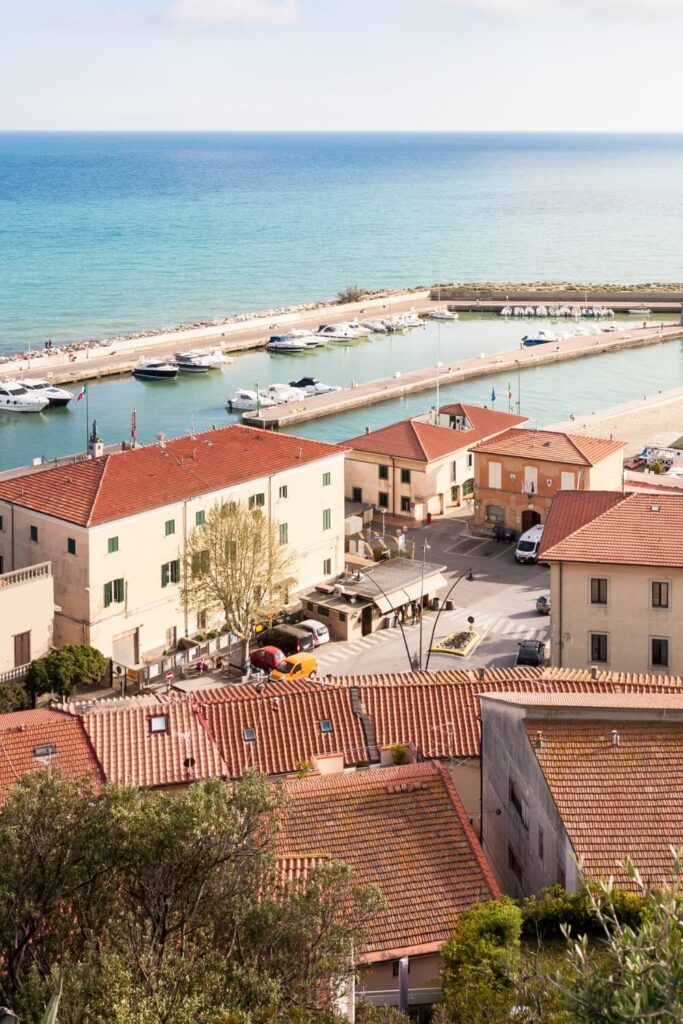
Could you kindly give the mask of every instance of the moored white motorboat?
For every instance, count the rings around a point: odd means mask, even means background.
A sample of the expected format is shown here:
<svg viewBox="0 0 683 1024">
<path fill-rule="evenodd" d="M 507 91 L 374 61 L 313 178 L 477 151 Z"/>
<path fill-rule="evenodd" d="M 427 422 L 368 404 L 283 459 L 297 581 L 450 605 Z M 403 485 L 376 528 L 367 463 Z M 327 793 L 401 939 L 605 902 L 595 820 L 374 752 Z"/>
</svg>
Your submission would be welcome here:
<svg viewBox="0 0 683 1024">
<path fill-rule="evenodd" d="M 405 328 L 416 328 L 425 326 L 424 321 L 421 317 L 419 317 L 415 310 L 413 309 L 406 312 L 396 314 L 397 321 Z"/>
<path fill-rule="evenodd" d="M 369 331 L 364 331 L 360 334 L 347 323 L 341 323 L 337 324 L 327 324 L 321 325 L 316 333 L 319 337 L 336 342 L 351 342 L 368 335 Z"/>
<path fill-rule="evenodd" d="M 133 376 L 139 379 L 150 380 L 176 380 L 178 373 L 178 367 L 174 364 L 158 360 L 148 360 L 141 363 L 133 369 Z"/>
<path fill-rule="evenodd" d="M 428 314 L 430 319 L 448 321 L 458 320 L 458 313 L 445 309 L 433 309 Z"/>
<path fill-rule="evenodd" d="M 49 405 L 49 399 L 39 392 L 29 390 L 17 381 L 12 380 L 0 382 L 0 411 L 15 412 L 19 413 L 40 412 Z"/>
<path fill-rule="evenodd" d="M 199 354 L 189 352 L 185 353 L 175 353 L 175 362 L 180 373 L 194 374 L 201 373 L 207 373 L 211 367 L 209 363 L 203 360 Z"/>
<path fill-rule="evenodd" d="M 302 390 L 308 395 L 325 394 L 341 390 L 341 386 L 337 385 L 324 384 L 315 377 L 303 377 L 299 380 L 290 382 L 290 387 Z"/>
<path fill-rule="evenodd" d="M 500 315 L 506 317 L 513 315 L 513 308 L 510 306 L 505 306 L 500 310 Z"/>
<path fill-rule="evenodd" d="M 644 308 L 631 308 L 627 310 L 628 314 L 632 315 L 643 316 L 651 315 L 651 309 L 642 307 Z"/>
<path fill-rule="evenodd" d="M 274 400 L 265 393 L 261 391 L 257 392 L 256 391 L 239 388 L 227 399 L 226 408 L 230 411 L 240 410 L 249 411 L 257 410 L 263 408 L 270 408 L 276 404 Z"/>
<path fill-rule="evenodd" d="M 284 333 L 284 335 L 272 335 L 266 345 L 267 352 L 290 354 L 306 351 L 309 347 L 306 339 L 294 337 Z"/>
<path fill-rule="evenodd" d="M 541 329 L 530 334 L 526 335 L 522 338 L 523 345 L 527 347 L 551 343 L 557 343 L 562 340 L 560 336 L 553 332 Z"/>
<path fill-rule="evenodd" d="M 265 392 L 276 404 L 281 404 L 303 400 L 306 396 L 306 392 L 302 389 L 293 386 L 289 384 L 274 383 L 270 385 Z"/>
<path fill-rule="evenodd" d="M 365 321 L 363 322 L 363 326 L 367 328 L 372 333 L 388 333 L 388 329 L 385 323 L 378 319 Z"/>
<path fill-rule="evenodd" d="M 50 406 L 55 407 L 64 407 L 74 398 L 73 393 L 67 389 L 61 388 L 51 383 L 47 379 L 41 378 L 35 378 L 33 379 L 21 379 L 12 383 L 17 383 L 29 391 L 42 397 L 47 398 Z"/>
</svg>

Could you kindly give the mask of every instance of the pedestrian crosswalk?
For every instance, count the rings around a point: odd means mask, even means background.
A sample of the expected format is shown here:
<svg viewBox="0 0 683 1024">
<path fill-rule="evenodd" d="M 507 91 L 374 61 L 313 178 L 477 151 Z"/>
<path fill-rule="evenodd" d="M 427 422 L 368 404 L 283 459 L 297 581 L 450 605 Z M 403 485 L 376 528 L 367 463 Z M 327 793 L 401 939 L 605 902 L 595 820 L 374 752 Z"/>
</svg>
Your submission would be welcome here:
<svg viewBox="0 0 683 1024">
<path fill-rule="evenodd" d="M 402 642 L 401 631 L 398 627 L 384 629 L 354 641 L 333 643 L 317 650 L 316 654 L 319 674 L 323 674 L 334 665 L 391 642 Z M 474 629 L 483 637 L 506 637 L 515 643 L 524 640 L 535 640 L 549 642 L 549 620 L 538 620 L 544 624 L 537 627 L 529 626 L 529 620 L 518 622 L 503 615 L 475 615 Z M 443 616 L 440 622 L 439 637 L 468 627 L 465 610 Z M 424 617 L 425 636 L 430 637 L 432 625 L 430 617 Z M 415 627 L 409 625 L 405 627 L 410 642 Z"/>
</svg>

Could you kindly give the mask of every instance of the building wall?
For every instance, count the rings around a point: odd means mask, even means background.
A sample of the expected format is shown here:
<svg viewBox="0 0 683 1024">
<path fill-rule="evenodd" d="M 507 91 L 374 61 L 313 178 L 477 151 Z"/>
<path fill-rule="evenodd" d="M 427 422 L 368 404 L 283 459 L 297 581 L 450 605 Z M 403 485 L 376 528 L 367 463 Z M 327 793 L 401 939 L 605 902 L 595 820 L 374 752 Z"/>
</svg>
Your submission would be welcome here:
<svg viewBox="0 0 683 1024">
<path fill-rule="evenodd" d="M 522 516 L 525 509 L 535 510 L 540 516 L 540 522 L 545 523 L 553 497 L 560 489 L 593 490 L 621 490 L 623 475 L 623 459 L 621 450 L 612 454 L 593 467 L 583 467 L 540 460 L 480 453 L 474 450 L 474 526 L 486 531 L 495 524 L 487 516 L 487 506 L 498 505 L 503 507 L 505 516 L 503 525 L 520 531 L 522 527 Z M 489 487 L 489 468 L 492 462 L 500 465 L 501 487 Z M 535 470 L 536 483 L 533 494 L 529 495 L 525 483 L 529 470 Z"/>
<path fill-rule="evenodd" d="M 640 566 L 619 566 L 577 563 L 552 563 L 551 568 L 551 663 L 556 666 L 583 668 L 596 664 L 607 670 L 683 675 L 683 569 Z M 669 639 L 669 666 L 654 666 L 651 661 L 651 641 L 653 637 Z M 598 662 L 592 657 L 590 636 L 594 633 L 607 634 L 607 662 Z M 669 608 L 652 607 L 652 584 L 655 580 L 668 583 Z M 593 578 L 607 579 L 607 605 L 591 604 L 591 582 Z"/>
<path fill-rule="evenodd" d="M 213 504 L 226 500 L 247 500 L 251 494 L 265 493 L 265 510 L 276 524 L 288 524 L 288 542 L 296 557 L 294 593 L 340 573 L 344 566 L 344 454 L 336 453 L 319 461 L 295 466 L 270 477 L 257 477 L 243 484 L 86 529 L 15 507 L 12 531 L 12 509 L 0 502 L 4 529 L 0 536 L 0 550 L 6 566 L 24 567 L 49 558 L 54 564 L 56 603 L 62 607 L 55 624 L 55 643 L 87 642 L 128 665 L 169 646 L 167 631 L 175 630 L 178 638 L 196 631 L 196 616 L 187 616 L 182 609 L 178 582 L 162 587 L 162 564 L 183 558 L 184 540 L 195 527 L 197 511 L 207 512 Z M 123 601 L 104 606 L 104 586 L 117 579 L 124 579 Z M 323 510 L 331 509 L 331 529 L 323 529 Z M 76 555 L 67 554 L 68 537 L 76 538 Z M 38 525 L 38 542 L 30 541 L 30 525 Z M 166 536 L 165 521 L 175 520 L 175 532 Z M 119 550 L 109 553 L 108 540 L 116 536 Z M 331 474 L 329 486 L 322 482 L 325 473 Z M 287 487 L 287 496 L 280 498 L 280 487 Z"/>
<path fill-rule="evenodd" d="M 54 599 L 53 578 L 50 565 L 37 567 L 35 573 L 6 573 L 0 576 L 0 673 L 9 672 L 15 668 L 15 635 L 30 633 L 30 647 L 29 660 L 42 657 L 49 653 L 53 640 Z"/>
<path fill-rule="evenodd" d="M 361 500 L 380 507 L 380 491 L 388 494 L 387 513 L 421 521 L 428 513 L 440 515 L 449 507 L 456 507 L 462 502 L 462 485 L 473 478 L 473 468 L 468 466 L 468 454 L 466 450 L 457 450 L 444 457 L 427 463 L 361 452 L 352 451 L 347 456 L 345 472 L 346 476 L 345 494 L 347 499 L 353 499 L 353 487 L 362 489 Z M 411 510 L 403 511 L 401 505 L 401 497 L 408 497 L 414 506 Z M 389 480 L 379 479 L 379 465 L 388 467 Z M 410 470 L 410 483 L 403 483 L 401 479 L 401 468 Z M 456 496 L 452 497 L 452 484 L 457 486 Z"/>
<path fill-rule="evenodd" d="M 483 698 L 482 703 L 482 802 L 483 814 L 482 847 L 503 892 L 515 898 L 537 893 L 543 888 L 559 883 L 574 891 L 579 885 L 578 873 L 572 850 L 560 816 L 550 794 L 524 726 L 524 708 L 499 703 Z M 511 798 L 511 784 L 524 809 L 521 817 Z M 521 871 L 516 874 L 511 864 L 510 853 L 514 856 Z"/>
<path fill-rule="evenodd" d="M 385 1005 L 398 1006 L 399 994 L 398 987 L 399 977 L 394 975 L 394 965 L 397 961 L 386 962 L 360 967 L 356 990 L 356 1003 L 364 1001 L 378 1006 Z M 441 991 L 440 974 L 442 960 L 437 953 L 420 956 L 410 957 L 408 981 L 408 1005 L 425 1005 L 435 1002 L 439 997 Z"/>
</svg>

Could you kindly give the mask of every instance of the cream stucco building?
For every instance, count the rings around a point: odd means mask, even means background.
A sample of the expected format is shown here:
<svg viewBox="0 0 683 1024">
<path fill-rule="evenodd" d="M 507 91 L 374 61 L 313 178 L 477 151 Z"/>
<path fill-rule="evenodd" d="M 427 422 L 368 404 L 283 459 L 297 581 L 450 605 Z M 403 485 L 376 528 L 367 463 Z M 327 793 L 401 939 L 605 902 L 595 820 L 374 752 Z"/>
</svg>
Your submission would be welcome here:
<svg viewBox="0 0 683 1024">
<path fill-rule="evenodd" d="M 214 503 L 239 500 L 261 510 L 277 524 L 281 543 L 290 545 L 296 555 L 295 590 L 304 589 L 341 571 L 344 563 L 344 452 L 336 446 L 236 425 L 12 478 L 0 484 L 0 555 L 5 571 L 21 569 L 49 560 L 53 568 L 56 606 L 54 644 L 88 643 L 129 666 L 174 645 L 179 638 L 214 624 L 201 615 L 187 615 L 181 604 L 181 575 L 186 539 Z"/>
<path fill-rule="evenodd" d="M 351 439 L 345 443 L 349 450 L 346 465 L 346 496 L 348 500 L 370 504 L 390 515 L 422 520 L 429 514 L 440 515 L 471 497 L 473 488 L 473 461 L 470 449 L 477 443 L 525 422 L 527 418 L 458 403 L 436 409 L 424 417 L 411 418 Z"/>
<path fill-rule="evenodd" d="M 594 665 L 614 671 L 683 676 L 683 495 L 606 492 L 589 493 L 561 493 L 555 498 L 544 533 L 540 556 L 551 566 L 551 660 L 555 666 L 584 668 Z"/>
<path fill-rule="evenodd" d="M 55 611 L 52 569 L 50 562 L 46 562 L 13 572 L 3 572 L 0 576 L 0 680 L 11 678 L 15 669 L 20 669 L 33 659 L 45 656 L 51 648 L 53 640 L 53 624 Z"/>
</svg>

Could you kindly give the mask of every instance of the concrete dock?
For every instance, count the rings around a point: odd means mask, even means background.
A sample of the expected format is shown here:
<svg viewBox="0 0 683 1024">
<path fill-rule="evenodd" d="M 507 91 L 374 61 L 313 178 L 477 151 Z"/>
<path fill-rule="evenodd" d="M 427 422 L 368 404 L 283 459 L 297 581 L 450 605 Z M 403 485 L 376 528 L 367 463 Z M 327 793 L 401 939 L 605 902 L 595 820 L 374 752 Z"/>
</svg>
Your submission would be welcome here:
<svg viewBox="0 0 683 1024">
<path fill-rule="evenodd" d="M 512 383 L 516 373 L 532 367 L 683 338 L 683 325 L 676 324 L 659 327 L 641 328 L 632 327 L 619 331 L 569 338 L 559 342 L 530 347 L 520 347 L 511 351 L 453 362 L 438 367 L 434 366 L 404 373 L 398 372 L 393 376 L 295 402 L 243 414 L 243 423 L 265 429 L 277 429 L 397 398 L 413 393 L 452 385 L 460 382 L 507 372 Z"/>
</svg>

